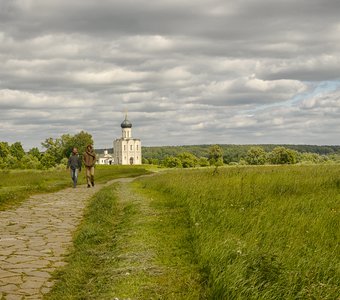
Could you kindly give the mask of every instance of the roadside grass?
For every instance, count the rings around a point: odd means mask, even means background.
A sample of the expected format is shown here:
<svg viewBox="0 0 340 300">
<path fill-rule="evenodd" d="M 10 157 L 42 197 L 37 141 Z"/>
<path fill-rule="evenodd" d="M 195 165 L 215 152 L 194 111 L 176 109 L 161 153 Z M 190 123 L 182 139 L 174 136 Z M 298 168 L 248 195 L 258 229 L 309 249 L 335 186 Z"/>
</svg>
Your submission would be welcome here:
<svg viewBox="0 0 340 300">
<path fill-rule="evenodd" d="M 188 211 L 188 222 L 191 229 L 192 245 L 202 275 L 206 283 L 205 290 L 207 299 L 338 299 L 340 292 L 339 284 L 340 280 L 340 165 L 288 166 L 236 167 L 220 168 L 218 174 L 213 175 L 213 170 L 178 170 L 139 180 L 146 193 L 162 193 L 166 202 L 174 208 L 181 208 Z"/>
<path fill-rule="evenodd" d="M 69 171 L 65 169 L 56 169 L 54 170 L 41 171 L 39 170 L 0 170 L 0 210 L 4 210 L 16 206 L 31 195 L 38 193 L 54 192 L 72 185 Z M 151 173 L 141 166 L 96 166 L 95 179 L 97 183 L 102 183 L 120 177 L 131 177 Z M 78 184 L 85 184 L 85 173 L 83 169 L 79 175 Z"/>
<path fill-rule="evenodd" d="M 152 192 L 140 196 L 140 187 L 137 182 L 134 186 L 134 192 L 125 184 L 120 185 L 116 184 L 105 188 L 98 192 L 90 201 L 82 222 L 75 235 L 74 242 L 74 248 L 67 259 L 68 264 L 60 271 L 55 274 L 56 283 L 49 294 L 44 298 L 49 299 L 192 299 L 198 299 L 201 289 L 199 273 L 193 261 L 193 254 L 191 250 L 191 237 L 188 229 L 186 212 L 180 207 L 174 207 L 159 194 Z"/>
<path fill-rule="evenodd" d="M 98 296 L 108 290 L 111 280 L 111 268 L 116 264 L 115 239 L 113 232 L 118 222 L 116 217 L 120 212 L 115 191 L 117 183 L 102 189 L 92 197 L 88 206 L 85 211 L 83 221 L 75 234 L 73 246 L 73 249 L 67 258 L 68 265 L 54 275 L 57 282 L 50 293 L 44 297 L 47 299 L 102 299 Z"/>
</svg>

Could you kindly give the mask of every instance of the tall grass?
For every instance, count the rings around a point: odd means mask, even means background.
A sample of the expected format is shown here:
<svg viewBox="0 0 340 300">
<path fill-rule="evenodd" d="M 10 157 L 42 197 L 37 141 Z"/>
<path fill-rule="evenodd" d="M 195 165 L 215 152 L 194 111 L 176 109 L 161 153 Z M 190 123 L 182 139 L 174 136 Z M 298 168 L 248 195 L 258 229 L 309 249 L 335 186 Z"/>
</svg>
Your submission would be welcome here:
<svg viewBox="0 0 340 300">
<path fill-rule="evenodd" d="M 339 245 L 340 237 L 340 166 L 327 166 L 233 167 L 220 169 L 219 174 L 212 176 L 212 170 L 181 170 L 142 180 L 145 189 L 157 191 L 169 197 L 169 201 L 176 200 L 178 206 L 186 205 L 192 230 L 193 246 L 201 272 L 205 276 L 206 288 L 209 299 L 339 299 L 340 269 Z"/>
<path fill-rule="evenodd" d="M 74 248 L 71 252 L 68 258 L 68 266 L 56 273 L 55 276 L 59 280 L 50 293 L 44 298 L 49 299 L 110 299 L 105 294 L 110 290 L 110 286 L 112 279 L 113 266 L 116 264 L 115 239 L 113 235 L 117 221 L 117 215 L 119 212 L 115 191 L 117 184 L 102 189 L 92 197 L 89 205 L 86 209 L 84 216 L 84 220 L 76 232 L 73 244 Z"/>
<path fill-rule="evenodd" d="M 29 196 L 36 193 L 53 192 L 72 185 L 69 171 L 65 169 L 59 169 L 43 171 L 35 170 L 0 170 L 0 211 L 18 204 Z M 132 177 L 148 173 L 150 173 L 141 166 L 96 166 L 95 177 L 95 181 L 99 183 L 106 182 L 112 179 L 123 177 Z M 84 169 L 79 175 L 78 184 L 83 184 L 86 182 Z"/>
</svg>

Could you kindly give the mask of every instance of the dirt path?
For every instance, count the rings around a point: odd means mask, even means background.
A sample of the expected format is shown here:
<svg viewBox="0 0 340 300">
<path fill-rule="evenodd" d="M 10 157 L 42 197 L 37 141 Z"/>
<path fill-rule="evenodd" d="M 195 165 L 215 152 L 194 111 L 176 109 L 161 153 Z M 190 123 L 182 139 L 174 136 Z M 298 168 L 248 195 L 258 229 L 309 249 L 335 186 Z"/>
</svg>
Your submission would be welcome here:
<svg viewBox="0 0 340 300">
<path fill-rule="evenodd" d="M 54 193 L 36 195 L 32 196 L 19 207 L 15 209 L 0 212 L 0 299 L 40 299 L 49 291 L 53 284 L 51 274 L 55 269 L 64 265 L 64 256 L 72 243 L 72 234 L 82 218 L 84 208 L 89 198 L 104 185 L 97 185 L 93 188 L 87 188 L 79 185 L 76 189 L 70 188 Z M 116 181 L 125 182 L 134 180 L 125 178 L 109 181 L 107 185 Z"/>
</svg>

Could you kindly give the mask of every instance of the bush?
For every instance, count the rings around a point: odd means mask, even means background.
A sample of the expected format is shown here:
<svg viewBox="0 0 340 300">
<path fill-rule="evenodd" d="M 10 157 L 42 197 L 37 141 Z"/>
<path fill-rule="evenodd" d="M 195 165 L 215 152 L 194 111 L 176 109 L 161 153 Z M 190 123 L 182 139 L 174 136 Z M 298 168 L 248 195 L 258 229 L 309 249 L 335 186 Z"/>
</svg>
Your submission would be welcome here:
<svg viewBox="0 0 340 300">
<path fill-rule="evenodd" d="M 178 155 L 177 158 L 181 161 L 183 168 L 187 168 L 194 167 L 197 165 L 198 160 L 196 156 L 188 152 L 183 152 Z"/>
<path fill-rule="evenodd" d="M 199 166 L 204 167 L 209 166 L 210 164 L 207 158 L 205 157 L 201 157 L 198 161 Z"/>
<path fill-rule="evenodd" d="M 170 168 L 180 168 L 182 167 L 182 163 L 180 159 L 176 157 L 170 156 L 169 158 L 169 156 L 165 158 L 163 162 L 164 166 Z"/>
<path fill-rule="evenodd" d="M 245 158 L 246 162 L 251 165 L 261 165 L 265 164 L 266 160 L 266 153 L 262 147 L 252 147 L 248 150 L 247 155 Z"/>
<path fill-rule="evenodd" d="M 297 156 L 298 156 L 296 151 L 289 149 L 280 146 L 273 149 L 273 150 L 269 155 L 269 161 L 273 164 L 295 164 L 297 161 Z"/>
</svg>

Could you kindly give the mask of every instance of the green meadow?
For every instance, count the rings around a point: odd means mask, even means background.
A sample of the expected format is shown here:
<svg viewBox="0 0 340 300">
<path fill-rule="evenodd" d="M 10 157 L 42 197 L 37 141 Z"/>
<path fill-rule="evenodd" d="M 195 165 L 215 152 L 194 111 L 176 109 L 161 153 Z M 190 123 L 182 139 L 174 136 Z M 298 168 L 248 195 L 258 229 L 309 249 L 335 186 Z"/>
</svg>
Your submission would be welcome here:
<svg viewBox="0 0 340 300">
<path fill-rule="evenodd" d="M 72 187 L 70 176 L 70 172 L 64 168 L 58 168 L 50 170 L 0 170 L 0 211 L 18 204 L 29 196 L 38 193 L 53 192 L 68 187 Z M 150 172 L 141 167 L 117 166 L 96 166 L 95 179 L 97 183 L 102 183 L 120 177 L 132 177 L 148 173 Z M 83 170 L 79 173 L 78 184 L 85 184 L 85 171 Z"/>
<path fill-rule="evenodd" d="M 207 299 L 338 299 L 340 292 L 339 284 L 340 280 L 340 165 L 324 166 L 273 166 L 251 167 L 231 167 L 221 168 L 214 176 L 212 170 L 201 169 L 173 171 L 154 177 L 140 180 L 141 188 L 146 192 L 155 193 L 167 198 L 169 207 L 184 207 L 190 226 L 192 249 L 200 271 Z"/>
<path fill-rule="evenodd" d="M 323 166 L 289 166 L 231 167 L 219 168 L 217 174 L 213 168 L 197 169 L 181 169 L 162 172 L 153 176 L 140 178 L 129 184 L 117 184 L 104 188 L 90 200 L 82 223 L 75 234 L 74 249 L 67 258 L 68 264 L 55 275 L 56 284 L 46 299 L 241 299 L 338 299 L 340 292 L 340 259 L 339 255 L 340 227 L 340 166 L 333 165 Z"/>
<path fill-rule="evenodd" d="M 232 166 L 213 168 L 165 170 L 154 175 L 136 179 L 133 183 L 115 183 L 102 189 L 89 200 L 82 222 L 75 232 L 73 246 L 67 258 L 68 264 L 53 275 L 57 283 L 45 299 L 160 299 L 334 299 L 339 299 L 340 267 L 340 165 L 285 166 Z M 67 170 L 49 171 L 8 171 L 0 173 L 0 208 L 5 209 L 24 201 L 30 194 L 55 191 L 72 185 Z M 131 177 L 151 173 L 143 167 L 128 167 L 107 166 L 96 168 L 96 179 L 98 183 L 121 177 Z M 80 184 L 85 183 L 83 171 L 79 179 Z"/>
</svg>

